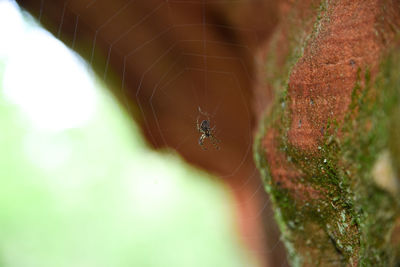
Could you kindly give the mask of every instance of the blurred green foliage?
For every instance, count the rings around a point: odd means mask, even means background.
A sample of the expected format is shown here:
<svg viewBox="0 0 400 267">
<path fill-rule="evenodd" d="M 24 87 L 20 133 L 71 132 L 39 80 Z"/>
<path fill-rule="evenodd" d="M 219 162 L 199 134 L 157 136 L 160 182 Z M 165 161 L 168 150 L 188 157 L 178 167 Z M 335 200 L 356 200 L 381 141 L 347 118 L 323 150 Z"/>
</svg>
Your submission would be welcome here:
<svg viewBox="0 0 400 267">
<path fill-rule="evenodd" d="M 90 78 L 96 85 L 96 110 L 84 125 L 53 131 L 37 127 L 24 108 L 8 99 L 4 92 L 5 74 L 13 55 L 0 58 L 0 266 L 10 267 L 21 266 L 61 267 L 66 266 L 194 266 L 249 266 L 250 256 L 245 253 L 235 230 L 232 200 L 227 190 L 210 176 L 189 166 L 173 152 L 156 153 L 148 148 L 137 127 L 133 125 L 115 101 L 95 78 Z M 58 66 L 45 66 L 37 61 L 32 63 L 37 66 L 42 79 L 46 79 L 46 68 L 53 68 Z M 39 100 L 52 101 L 47 95 L 39 95 Z M 20 72 L 20 78 L 24 79 L 26 73 Z M 71 111 L 74 107 L 73 100 L 70 104 Z M 40 27 L 24 25 L 29 28 Z"/>
</svg>

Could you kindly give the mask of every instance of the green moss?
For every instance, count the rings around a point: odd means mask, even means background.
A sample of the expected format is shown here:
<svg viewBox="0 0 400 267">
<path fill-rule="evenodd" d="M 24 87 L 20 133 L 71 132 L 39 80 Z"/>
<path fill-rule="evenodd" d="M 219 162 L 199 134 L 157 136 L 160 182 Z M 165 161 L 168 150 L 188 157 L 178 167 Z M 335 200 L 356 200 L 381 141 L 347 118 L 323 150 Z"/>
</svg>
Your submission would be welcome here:
<svg viewBox="0 0 400 267">
<path fill-rule="evenodd" d="M 343 145 L 346 153 L 345 160 L 347 164 L 352 164 L 357 177 L 351 177 L 354 181 L 351 185 L 351 190 L 355 193 L 354 201 L 360 227 L 361 236 L 360 241 L 360 262 L 367 266 L 377 264 L 389 265 L 393 260 L 394 256 L 391 252 L 388 236 L 389 236 L 396 217 L 399 213 L 398 201 L 388 192 L 384 191 L 375 185 L 371 172 L 372 167 L 379 154 L 390 148 L 390 130 L 394 121 L 398 120 L 394 115 L 394 110 L 399 104 L 400 80 L 400 53 L 396 49 L 381 64 L 379 73 L 373 87 L 369 86 L 369 77 L 365 77 L 366 83 L 365 93 L 359 99 L 358 109 L 359 113 L 354 121 L 355 126 L 349 134 Z M 366 128 L 371 128 L 367 132 Z"/>
<path fill-rule="evenodd" d="M 390 149 L 390 126 L 398 120 L 394 111 L 399 103 L 400 81 L 400 57 L 398 52 L 392 54 L 382 64 L 380 73 L 372 87 L 369 72 L 365 71 L 363 77 L 358 80 L 354 88 L 348 115 L 342 125 L 332 122 L 327 124 L 325 134 L 318 153 L 307 153 L 296 149 L 288 144 L 284 134 L 280 141 L 281 147 L 291 161 L 303 175 L 302 183 L 324 193 L 325 198 L 311 199 L 305 203 L 300 201 L 296 202 L 288 191 L 281 188 L 273 183 L 269 175 L 264 175 L 266 187 L 279 211 L 279 224 L 285 235 L 287 247 L 291 247 L 291 259 L 300 264 L 299 256 L 292 243 L 299 242 L 293 239 L 309 240 L 311 234 L 304 230 L 304 225 L 312 222 L 317 224 L 327 234 L 312 242 L 323 242 L 331 240 L 344 263 L 357 259 L 362 266 L 369 266 L 374 264 L 385 265 L 390 265 L 395 257 L 388 241 L 391 229 L 399 212 L 398 201 L 392 195 L 376 186 L 372 178 L 371 169 L 380 152 L 386 149 Z M 263 131 L 256 142 L 258 167 L 262 170 L 268 170 L 260 143 Z M 280 104 L 270 122 L 263 128 L 278 127 L 285 112 Z M 338 130 L 345 136 L 339 141 L 337 137 Z M 365 85 L 361 87 L 361 79 Z"/>
<path fill-rule="evenodd" d="M 382 62 L 379 73 L 372 83 L 369 69 L 358 70 L 358 78 L 353 90 L 351 104 L 343 122 L 329 121 L 325 127 L 324 135 L 317 152 L 309 153 L 301 151 L 290 145 L 287 139 L 287 133 L 290 123 L 287 90 L 288 79 L 291 69 L 301 56 L 305 44 L 320 32 L 320 24 L 323 19 L 327 19 L 327 15 L 318 17 L 312 34 L 307 38 L 290 44 L 301 49 L 290 49 L 291 53 L 287 56 L 288 63 L 279 76 L 275 73 L 272 78 L 277 98 L 258 134 L 255 144 L 255 156 L 258 167 L 261 171 L 266 188 L 276 208 L 276 217 L 293 265 L 298 266 L 307 263 L 312 265 L 347 264 L 357 261 L 360 266 L 369 266 L 373 265 L 384 266 L 392 265 L 397 252 L 388 242 L 396 218 L 399 214 L 399 199 L 378 187 L 372 177 L 371 170 L 379 154 L 385 150 L 390 150 L 395 161 L 395 168 L 399 175 L 400 149 L 400 126 L 399 117 L 400 67 L 400 51 L 394 51 Z M 305 200 L 294 199 L 293 193 L 274 183 L 269 170 L 262 145 L 262 139 L 267 131 L 273 128 L 279 132 L 279 150 L 284 152 L 288 160 L 302 174 L 302 178 L 297 182 L 322 193 L 323 197 Z M 325 13 L 327 0 L 320 5 L 320 14 Z M 330 256 L 332 261 L 328 264 L 322 257 Z M 271 66 L 277 63 L 272 60 Z"/>
<path fill-rule="evenodd" d="M 283 189 L 272 181 L 270 171 L 265 156 L 262 145 L 262 140 L 267 130 L 273 128 L 278 130 L 279 134 L 282 138 L 279 142 L 283 145 L 279 148 L 284 151 L 289 155 L 293 155 L 294 164 L 297 164 L 297 153 L 293 153 L 294 149 L 287 144 L 286 137 L 286 133 L 290 123 L 287 104 L 289 100 L 287 94 L 288 79 L 293 67 L 301 57 L 308 42 L 314 38 L 318 33 L 326 6 L 328 1 L 322 1 L 317 12 L 317 18 L 314 24 L 311 34 L 307 35 L 303 31 L 299 31 L 292 26 L 288 41 L 289 52 L 284 59 L 285 65 L 278 71 L 276 71 L 277 60 L 276 56 L 279 52 L 279 48 L 278 44 L 280 33 L 276 34 L 271 39 L 269 53 L 266 60 L 267 80 L 275 89 L 276 102 L 268 112 L 269 113 L 258 134 L 254 147 L 256 164 L 261 171 L 265 186 L 266 191 L 270 194 L 272 201 L 275 205 L 275 216 L 279 226 L 283 234 L 283 240 L 287 248 L 292 265 L 298 266 L 307 261 L 301 254 L 296 251 L 298 247 L 319 243 L 321 237 L 315 238 L 316 237 L 304 238 L 307 234 L 304 225 L 306 218 L 310 216 L 318 218 L 321 218 L 320 214 L 324 214 L 327 207 L 333 208 L 326 203 L 319 205 L 317 209 L 312 208 L 317 205 L 311 201 L 308 203 L 299 203 L 293 199 L 289 191 Z M 326 170 L 331 171 L 331 160 L 324 162 L 324 158 L 314 162 L 314 169 L 329 168 Z M 319 245 L 319 249 L 332 249 L 332 245 L 330 242 L 327 246 L 323 245 Z M 312 21 L 312 17 L 310 17 L 299 27 L 303 27 Z M 296 240 L 306 240 L 304 244 L 296 244 Z M 288 19 L 296 17 L 298 14 L 289 14 Z"/>
</svg>

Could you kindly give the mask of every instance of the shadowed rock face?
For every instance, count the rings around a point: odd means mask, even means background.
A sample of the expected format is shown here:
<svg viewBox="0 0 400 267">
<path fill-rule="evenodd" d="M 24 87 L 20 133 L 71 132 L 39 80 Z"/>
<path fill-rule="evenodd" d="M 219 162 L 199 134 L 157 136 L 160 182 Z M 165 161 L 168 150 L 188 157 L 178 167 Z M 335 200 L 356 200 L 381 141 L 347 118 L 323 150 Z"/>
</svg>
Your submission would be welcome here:
<svg viewBox="0 0 400 267">
<path fill-rule="evenodd" d="M 144 1 L 124 0 L 109 1 L 103 0 L 54 0 L 50 1 L 28 0 L 16 1 L 41 22 L 43 26 L 86 59 L 100 77 L 105 80 L 116 97 L 139 123 L 148 141 L 156 148 L 169 147 L 176 150 L 189 162 L 220 176 L 231 189 L 237 201 L 238 224 L 241 230 L 243 239 L 251 251 L 257 254 L 261 264 L 275 266 L 284 262 L 284 254 L 281 245 L 275 246 L 279 238 L 276 230 L 268 230 L 268 236 L 264 235 L 266 225 L 273 225 L 270 208 L 264 206 L 268 199 L 261 188 L 260 179 L 253 162 L 252 150 L 254 121 L 252 107 L 252 91 L 254 80 L 253 56 L 256 46 L 268 38 L 279 18 L 275 1 L 178 1 L 148 0 Z M 210 114 L 211 127 L 216 126 L 216 136 L 221 142 L 217 151 L 206 139 L 206 151 L 198 145 L 199 134 L 196 129 L 196 119 L 199 115 L 198 107 Z M 273 249 L 274 253 L 264 253 Z"/>
</svg>

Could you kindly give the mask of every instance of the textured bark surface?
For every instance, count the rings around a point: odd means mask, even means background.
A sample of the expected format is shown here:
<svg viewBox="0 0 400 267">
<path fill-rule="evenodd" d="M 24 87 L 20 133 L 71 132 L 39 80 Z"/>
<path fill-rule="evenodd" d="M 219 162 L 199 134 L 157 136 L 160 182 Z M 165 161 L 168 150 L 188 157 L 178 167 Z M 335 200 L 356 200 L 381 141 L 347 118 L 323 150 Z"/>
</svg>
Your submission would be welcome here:
<svg viewBox="0 0 400 267">
<path fill-rule="evenodd" d="M 262 69 L 256 94 L 261 98 L 273 92 L 275 100 L 266 111 L 266 117 L 261 119 L 259 136 L 255 146 L 255 158 L 263 174 L 266 187 L 275 204 L 275 214 L 283 234 L 293 266 L 385 266 L 394 265 L 398 256 L 397 245 L 393 239 L 398 237 L 396 226 L 399 214 L 397 179 L 395 160 L 397 156 L 396 145 L 391 145 L 399 136 L 391 133 L 395 127 L 398 92 L 400 88 L 397 40 L 399 21 L 399 1 L 359 0 L 340 0 L 336 1 L 295 1 L 281 2 L 281 12 L 285 17 L 260 52 L 258 64 Z"/>
</svg>

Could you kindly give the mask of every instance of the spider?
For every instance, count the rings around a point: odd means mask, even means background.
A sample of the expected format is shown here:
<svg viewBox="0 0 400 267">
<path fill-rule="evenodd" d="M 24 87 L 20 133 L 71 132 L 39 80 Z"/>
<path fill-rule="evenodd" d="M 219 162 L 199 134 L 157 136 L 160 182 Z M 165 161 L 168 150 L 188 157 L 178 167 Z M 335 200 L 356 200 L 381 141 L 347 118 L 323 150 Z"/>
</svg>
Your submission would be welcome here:
<svg viewBox="0 0 400 267">
<path fill-rule="evenodd" d="M 202 111 L 199 106 L 199 108 L 198 109 L 201 115 L 205 116 L 207 119 L 201 121 L 200 125 L 199 123 L 199 119 L 200 115 L 198 115 L 197 120 L 197 129 L 201 135 L 198 142 L 200 146 L 201 146 L 203 150 L 207 150 L 204 146 L 204 141 L 206 138 L 210 138 L 211 142 L 218 151 L 219 149 L 219 145 L 218 147 L 219 140 L 215 138 L 214 133 L 216 126 L 215 126 L 211 128 L 210 122 L 210 118 L 209 114 Z"/>
</svg>

